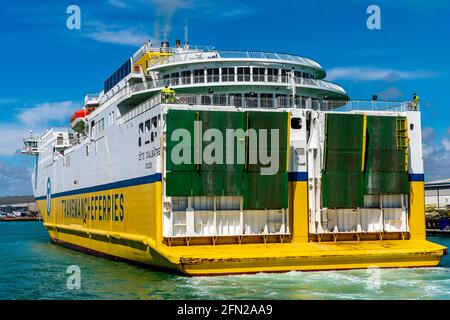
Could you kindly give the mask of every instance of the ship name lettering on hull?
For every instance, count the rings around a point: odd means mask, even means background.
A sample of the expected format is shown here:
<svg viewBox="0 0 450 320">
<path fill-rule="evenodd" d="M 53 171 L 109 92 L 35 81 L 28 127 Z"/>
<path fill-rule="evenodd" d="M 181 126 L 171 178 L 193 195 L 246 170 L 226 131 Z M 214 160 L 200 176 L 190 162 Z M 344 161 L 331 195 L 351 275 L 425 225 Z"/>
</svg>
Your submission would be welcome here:
<svg viewBox="0 0 450 320">
<path fill-rule="evenodd" d="M 124 207 L 125 199 L 123 193 L 115 193 L 113 194 L 103 194 L 87 197 L 83 197 L 61 200 L 61 205 L 64 217 L 69 218 L 77 218 L 95 221 L 95 220 L 102 221 L 118 221 L 122 222 L 124 220 L 125 206 Z"/>
</svg>

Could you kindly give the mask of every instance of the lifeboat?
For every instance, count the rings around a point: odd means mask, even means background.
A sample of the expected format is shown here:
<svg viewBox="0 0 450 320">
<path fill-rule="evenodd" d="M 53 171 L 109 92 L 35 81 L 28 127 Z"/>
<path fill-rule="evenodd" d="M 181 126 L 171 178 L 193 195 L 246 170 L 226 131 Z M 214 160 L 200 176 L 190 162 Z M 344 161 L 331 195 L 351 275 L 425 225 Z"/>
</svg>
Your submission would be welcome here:
<svg viewBox="0 0 450 320">
<path fill-rule="evenodd" d="M 95 108 L 96 107 L 85 107 L 85 108 L 75 111 L 70 118 L 70 124 L 72 128 L 75 132 L 82 133 L 84 133 L 86 125 L 86 116 L 90 114 Z"/>
</svg>

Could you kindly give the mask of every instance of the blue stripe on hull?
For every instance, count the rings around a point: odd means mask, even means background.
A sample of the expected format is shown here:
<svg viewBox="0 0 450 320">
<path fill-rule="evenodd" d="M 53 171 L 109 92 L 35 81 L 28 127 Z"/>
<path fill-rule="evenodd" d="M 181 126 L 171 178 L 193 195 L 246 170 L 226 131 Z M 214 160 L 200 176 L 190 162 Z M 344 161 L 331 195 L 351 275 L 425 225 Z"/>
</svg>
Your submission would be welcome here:
<svg viewBox="0 0 450 320">
<path fill-rule="evenodd" d="M 307 172 L 290 172 L 289 171 L 288 176 L 289 181 L 307 181 L 308 177 L 308 176 Z"/>
<path fill-rule="evenodd" d="M 124 180 L 106 184 L 95 186 L 78 189 L 57 193 L 51 195 L 52 199 L 53 198 L 63 197 L 72 195 L 88 193 L 97 192 L 114 189 L 127 187 L 140 185 L 144 184 L 148 184 L 160 181 L 162 180 L 162 173 L 157 173 L 151 175 L 135 178 Z M 46 196 L 35 197 L 35 200 L 41 200 L 46 199 Z"/>
<path fill-rule="evenodd" d="M 408 174 L 408 180 L 411 182 L 424 182 L 424 174 L 410 174 L 412 173 Z"/>
<path fill-rule="evenodd" d="M 112 189 L 121 188 L 146 184 L 157 182 L 162 180 L 162 173 L 157 173 L 151 175 L 135 178 L 124 180 L 106 184 L 78 189 L 52 194 L 52 198 L 55 198 L 73 195 L 87 193 L 98 192 Z M 307 172 L 289 172 L 288 177 L 289 181 L 307 181 L 308 177 Z M 424 182 L 424 174 L 408 174 L 409 181 L 414 182 Z M 42 200 L 46 199 L 46 195 L 43 196 L 35 197 L 35 200 Z"/>
</svg>

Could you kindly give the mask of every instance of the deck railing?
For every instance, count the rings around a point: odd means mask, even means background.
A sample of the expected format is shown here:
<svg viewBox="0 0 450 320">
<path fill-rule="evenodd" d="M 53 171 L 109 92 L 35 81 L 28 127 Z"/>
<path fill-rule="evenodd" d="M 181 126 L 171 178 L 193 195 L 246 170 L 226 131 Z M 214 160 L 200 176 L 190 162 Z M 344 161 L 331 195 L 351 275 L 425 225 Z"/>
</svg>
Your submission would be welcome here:
<svg viewBox="0 0 450 320">
<path fill-rule="evenodd" d="M 204 75 L 188 77 L 184 76 L 173 78 L 160 79 L 137 83 L 132 85 L 126 86 L 116 91 L 113 90 L 107 93 L 102 99 L 102 103 L 113 99 L 117 100 L 126 95 L 142 91 L 157 89 L 161 89 L 166 85 L 175 87 L 186 85 L 223 83 L 228 84 L 234 82 L 250 82 L 275 84 L 279 83 L 290 86 L 291 78 L 287 76 L 269 76 L 257 75 L 257 80 L 250 74 L 237 74 L 235 75 L 229 75 L 220 77 L 219 75 Z M 345 90 L 338 85 L 328 81 L 308 78 L 294 77 L 294 80 L 297 85 L 335 91 L 339 93 L 346 94 Z"/>
<path fill-rule="evenodd" d="M 289 96 L 280 96 L 275 98 L 253 97 L 248 97 L 240 95 L 227 95 L 213 94 L 209 95 L 177 94 L 173 96 L 158 94 L 118 117 L 118 124 L 124 123 L 152 108 L 162 103 L 166 104 L 200 106 L 232 107 L 241 108 L 256 108 L 269 109 L 288 108 L 311 109 L 323 111 L 335 111 L 339 112 L 358 111 L 382 111 L 401 112 L 414 110 L 412 102 L 406 101 L 375 101 L 353 100 L 348 101 L 330 100 L 320 100 L 300 97 L 294 100 Z"/>
<path fill-rule="evenodd" d="M 258 51 L 238 51 L 216 50 L 209 48 L 203 50 L 196 48 L 184 52 L 176 53 L 170 56 L 155 60 L 153 65 L 157 65 L 197 60 L 207 60 L 219 58 L 222 59 L 250 59 L 273 60 L 289 62 L 322 69 L 321 65 L 315 61 L 308 58 L 290 54 Z"/>
</svg>

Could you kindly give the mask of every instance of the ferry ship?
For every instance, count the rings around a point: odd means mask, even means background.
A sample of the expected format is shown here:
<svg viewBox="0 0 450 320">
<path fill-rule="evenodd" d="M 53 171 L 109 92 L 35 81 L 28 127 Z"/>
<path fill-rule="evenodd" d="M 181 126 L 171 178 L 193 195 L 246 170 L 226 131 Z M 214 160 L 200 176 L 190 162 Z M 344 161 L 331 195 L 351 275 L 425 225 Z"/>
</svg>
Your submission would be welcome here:
<svg viewBox="0 0 450 320">
<path fill-rule="evenodd" d="M 148 41 L 104 81 L 104 87 L 100 94 L 86 95 L 83 108 L 74 113 L 67 128 L 52 128 L 39 135 L 32 134 L 24 138 L 23 152 L 36 158 L 32 181 L 35 198 L 52 242 L 94 254 L 169 269 L 188 275 L 203 275 L 367 268 L 416 267 L 436 266 L 448 248 L 426 241 L 424 206 L 424 176 L 422 155 L 420 111 L 412 111 L 408 102 L 353 101 L 341 86 L 325 80 L 327 72 L 314 60 L 296 55 L 272 52 L 224 51 L 211 47 L 198 47 L 177 41 L 173 48 L 166 41 L 155 47 Z"/>
</svg>

